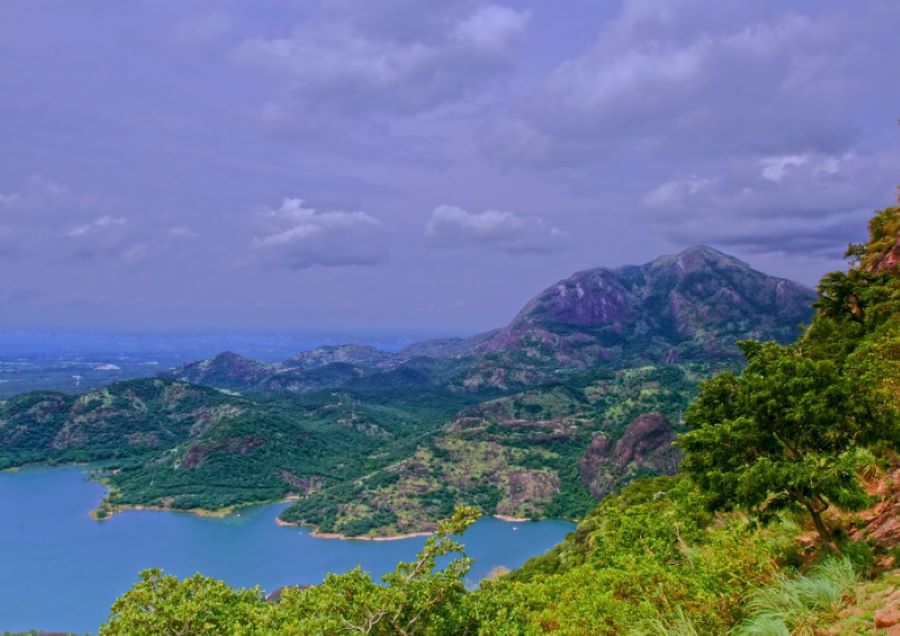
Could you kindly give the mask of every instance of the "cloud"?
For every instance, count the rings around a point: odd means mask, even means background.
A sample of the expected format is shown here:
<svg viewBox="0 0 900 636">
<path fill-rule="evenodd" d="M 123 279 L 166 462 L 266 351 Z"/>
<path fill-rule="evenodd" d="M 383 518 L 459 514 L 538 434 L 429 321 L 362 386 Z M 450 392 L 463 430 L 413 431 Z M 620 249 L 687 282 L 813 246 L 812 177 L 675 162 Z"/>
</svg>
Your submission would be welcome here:
<svg viewBox="0 0 900 636">
<path fill-rule="evenodd" d="M 147 245 L 143 237 L 147 228 L 132 227 L 122 215 L 112 213 L 110 203 L 94 196 L 76 194 L 66 185 L 35 173 L 26 180 L 19 191 L 0 195 L 0 253 L 8 258 L 34 259 L 43 262 L 50 260 L 81 261 L 97 259 L 113 259 L 131 263 L 140 262 L 146 256 Z"/>
<path fill-rule="evenodd" d="M 889 167 L 897 164 L 890 154 L 880 153 L 874 155 L 805 153 L 796 155 L 766 157 L 761 160 L 732 160 L 705 176 L 692 176 L 665 181 L 646 192 L 642 200 L 641 210 L 663 233 L 680 242 L 707 242 L 761 252 L 800 252 L 830 257 L 840 256 L 848 242 L 861 238 L 867 216 L 885 202 L 884 194 L 890 187 L 893 177 Z"/>
<path fill-rule="evenodd" d="M 0 304 L 7 305 L 16 305 L 29 304 L 41 301 L 47 299 L 50 295 L 45 291 L 40 289 L 29 287 L 19 287 L 2 297 L 0 297 Z"/>
<path fill-rule="evenodd" d="M 125 218 L 121 217 L 114 217 L 107 215 L 97 218 L 85 224 L 76 227 L 67 232 L 67 236 L 72 237 L 79 237 L 94 233 L 101 232 L 105 230 L 119 226 L 123 226 L 126 222 Z"/>
<path fill-rule="evenodd" d="M 64 234 L 68 241 L 63 247 L 63 255 L 67 258 L 75 260 L 88 260 L 99 259 L 103 260 L 116 259 L 133 265 L 144 260 L 147 254 L 147 244 L 138 238 L 137 233 L 128 229 L 126 218 L 103 215 L 71 229 Z"/>
<path fill-rule="evenodd" d="M 51 208 L 68 207 L 84 207 L 88 200 L 81 201 L 70 194 L 67 186 L 38 174 L 31 174 L 24 183 L 19 192 L 0 193 L 0 213 L 19 213 L 14 217 L 7 216 L 8 219 L 14 219 L 18 222 L 27 222 L 30 216 L 39 214 Z"/>
<path fill-rule="evenodd" d="M 492 4 L 461 9 L 458 2 L 449 2 L 444 6 L 420 3 L 387 2 L 387 14 L 399 16 L 396 22 L 389 22 L 356 3 L 338 3 L 338 8 L 320 21 L 302 24 L 288 37 L 246 39 L 233 51 L 232 58 L 240 65 L 269 72 L 283 82 L 282 94 L 269 100 L 263 109 L 263 120 L 273 128 L 314 133 L 326 125 L 332 131 L 344 121 L 370 115 L 412 115 L 461 99 L 511 67 L 529 19 L 529 12 Z"/>
<path fill-rule="evenodd" d="M 566 236 L 564 232 L 555 227 L 549 226 L 542 220 L 536 217 L 522 217 L 512 213 L 494 210 L 489 210 L 479 213 L 470 213 L 459 207 L 448 205 L 441 205 L 434 209 L 430 220 L 426 226 L 425 236 L 433 246 L 448 248 L 460 248 L 474 246 L 502 252 L 517 253 L 537 253 L 554 251 L 560 247 Z"/>
<path fill-rule="evenodd" d="M 541 166 L 578 165 L 586 162 L 620 160 L 624 156 L 655 154 L 659 159 L 712 158 L 742 153 L 773 156 L 846 152 L 860 131 L 854 114 L 860 93 L 872 93 L 900 71 L 900 56 L 873 51 L 867 43 L 873 37 L 890 41 L 883 23 L 900 18 L 900 11 L 886 3 L 871 5 L 870 11 L 839 13 L 823 2 L 821 12 L 806 14 L 766 0 L 758 3 L 712 3 L 706 0 L 625 0 L 620 13 L 603 26 L 593 44 L 577 55 L 560 63 L 503 119 L 498 121 L 485 141 L 485 151 L 503 163 Z M 873 55 L 884 64 L 872 64 Z"/>
<path fill-rule="evenodd" d="M 320 211 L 308 205 L 302 198 L 286 198 L 278 209 L 264 207 L 257 211 L 265 232 L 253 239 L 252 246 L 265 262 L 292 269 L 302 269 L 314 266 L 372 265 L 386 261 L 388 256 L 382 223 L 374 217 L 362 211 Z"/>
</svg>

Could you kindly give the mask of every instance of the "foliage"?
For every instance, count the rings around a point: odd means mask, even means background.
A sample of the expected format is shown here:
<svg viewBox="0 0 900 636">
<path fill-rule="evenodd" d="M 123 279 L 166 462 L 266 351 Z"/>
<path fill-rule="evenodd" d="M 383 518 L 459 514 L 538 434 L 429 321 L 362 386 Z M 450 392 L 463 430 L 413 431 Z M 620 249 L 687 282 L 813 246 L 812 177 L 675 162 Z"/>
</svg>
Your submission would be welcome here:
<svg viewBox="0 0 900 636">
<path fill-rule="evenodd" d="M 494 583 L 485 583 L 470 599 L 473 614 L 478 616 L 481 633 L 515 634 L 548 631 L 564 634 L 618 634 L 643 625 L 650 631 L 654 621 L 667 623 L 678 609 L 702 633 L 720 633 L 741 616 L 742 602 L 751 589 L 772 579 L 775 569 L 772 557 L 781 551 L 781 537 L 774 533 L 763 534 L 756 532 L 738 516 L 717 525 L 703 507 L 703 495 L 685 478 L 658 478 L 634 482 L 619 495 L 606 498 L 559 547 Z"/>
<path fill-rule="evenodd" d="M 685 453 L 682 469 L 711 495 L 709 502 L 715 509 L 748 508 L 765 518 L 782 509 L 799 503 L 809 512 L 824 538 L 831 538 L 820 515 L 831 504 L 846 509 L 859 509 L 869 502 L 856 477 L 856 470 L 871 457 L 862 449 L 890 434 L 891 420 L 874 416 L 870 396 L 859 392 L 855 378 L 847 378 L 831 360 L 816 360 L 804 355 L 797 347 L 743 342 L 748 364 L 742 375 L 724 374 L 703 385 L 700 395 L 688 411 L 685 420 L 692 430 L 681 437 L 678 443 Z"/>
<path fill-rule="evenodd" d="M 746 507 L 766 519 L 775 512 L 797 504 L 807 510 L 821 537 L 829 541 L 833 537 L 821 513 L 831 506 L 854 510 L 865 506 L 868 500 L 855 475 L 872 458 L 867 449 L 882 443 L 896 446 L 900 441 L 900 286 L 896 264 L 886 264 L 885 258 L 896 245 L 900 220 L 900 208 L 889 208 L 877 214 L 870 224 L 871 240 L 866 246 L 851 246 L 849 252 L 858 262 L 849 272 L 825 275 L 819 288 L 818 311 L 808 332 L 795 345 L 741 343 L 748 365 L 740 375 L 725 373 L 703 384 L 699 395 L 685 416 L 691 430 L 677 442 L 685 452 L 683 468 L 710 496 L 710 504 L 717 510 Z"/>
<path fill-rule="evenodd" d="M 259 590 L 235 590 L 220 581 L 198 574 L 181 581 L 156 569 L 142 571 L 140 581 L 113 604 L 109 621 L 100 630 L 101 636 L 138 636 L 149 634 L 172 636 L 183 634 L 215 636 L 221 634 L 258 634 L 264 628 L 269 610 Z"/>
<path fill-rule="evenodd" d="M 779 573 L 775 582 L 754 592 L 747 604 L 750 615 L 737 627 L 736 634 L 743 636 L 785 634 L 815 634 L 813 622 L 820 614 L 833 613 L 840 608 L 847 593 L 858 581 L 858 577 L 849 559 L 828 559 L 815 566 L 808 574 L 791 577 Z"/>
<path fill-rule="evenodd" d="M 329 575 L 321 585 L 305 589 L 293 588 L 285 589 L 277 605 L 266 602 L 259 590 L 234 590 L 219 581 L 199 575 L 180 581 L 157 570 L 143 571 L 140 581 L 114 604 L 109 621 L 100 630 L 100 636 L 157 634 L 164 635 L 189 634 L 355 634 L 386 635 L 459 633 L 464 617 L 459 611 L 466 591 L 462 581 L 472 564 L 453 535 L 460 534 L 478 518 L 478 511 L 471 508 L 458 508 L 450 519 L 440 524 L 437 534 L 429 538 L 414 562 L 401 563 L 378 584 L 358 568 L 345 574 Z M 438 560 L 454 553 L 463 553 L 440 568 Z"/>
</svg>

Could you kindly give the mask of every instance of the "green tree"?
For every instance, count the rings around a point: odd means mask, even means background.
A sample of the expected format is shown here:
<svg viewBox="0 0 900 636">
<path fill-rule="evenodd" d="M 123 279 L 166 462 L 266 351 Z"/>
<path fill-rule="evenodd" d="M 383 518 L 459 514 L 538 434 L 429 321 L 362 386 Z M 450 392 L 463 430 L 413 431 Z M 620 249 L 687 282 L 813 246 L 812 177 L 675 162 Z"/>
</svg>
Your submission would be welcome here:
<svg viewBox="0 0 900 636">
<path fill-rule="evenodd" d="M 805 509 L 823 540 L 833 545 L 833 534 L 821 514 L 831 505 L 852 510 L 863 508 L 869 500 L 857 477 L 857 469 L 871 458 L 866 446 L 885 439 L 895 440 L 897 427 L 893 413 L 882 409 L 866 386 L 832 360 L 810 358 L 800 347 L 747 341 L 740 343 L 748 363 L 742 374 L 724 373 L 702 385 L 699 396 L 685 414 L 690 431 L 679 438 L 678 443 L 685 453 L 683 468 L 708 495 L 712 509 L 746 508 L 765 519 L 777 511 L 798 505 Z"/>
<path fill-rule="evenodd" d="M 263 632 L 271 607 L 265 601 L 260 590 L 235 590 L 223 582 L 198 574 L 183 580 L 164 574 L 158 568 L 142 571 L 140 581 L 114 603 L 109 620 L 100 630 L 101 636 L 124 636 L 154 634 L 162 636 L 238 634 L 255 634 Z"/>
<path fill-rule="evenodd" d="M 100 629 L 101 636 L 120 636 L 154 634 L 169 636 L 216 634 L 368 634 L 372 635 L 455 634 L 463 631 L 467 618 L 462 609 L 466 590 L 462 580 L 473 563 L 453 536 L 461 533 L 479 517 L 476 508 L 461 507 L 430 537 L 414 561 L 401 563 L 378 584 L 359 568 L 345 574 L 329 575 L 321 585 L 309 588 L 290 588 L 284 591 L 278 604 L 266 602 L 260 590 L 235 590 L 220 581 L 200 575 L 181 580 L 155 569 L 142 572 L 140 581 L 113 605 L 109 621 Z M 461 555 L 440 568 L 439 560 L 455 553 Z"/>
<path fill-rule="evenodd" d="M 479 517 L 478 509 L 469 507 L 457 508 L 451 519 L 441 523 L 437 532 L 429 539 L 414 561 L 400 563 L 394 571 L 384 576 L 382 586 L 376 583 L 358 568 L 346 574 L 328 576 L 321 585 L 305 589 L 286 591 L 279 605 L 279 615 L 284 621 L 273 627 L 280 633 L 294 634 L 333 633 L 382 635 L 443 634 L 461 633 L 466 619 L 461 610 L 466 592 L 463 580 L 473 561 L 464 554 L 463 546 L 453 539 L 453 535 L 460 534 Z M 455 552 L 461 556 L 438 568 L 438 560 Z"/>
</svg>

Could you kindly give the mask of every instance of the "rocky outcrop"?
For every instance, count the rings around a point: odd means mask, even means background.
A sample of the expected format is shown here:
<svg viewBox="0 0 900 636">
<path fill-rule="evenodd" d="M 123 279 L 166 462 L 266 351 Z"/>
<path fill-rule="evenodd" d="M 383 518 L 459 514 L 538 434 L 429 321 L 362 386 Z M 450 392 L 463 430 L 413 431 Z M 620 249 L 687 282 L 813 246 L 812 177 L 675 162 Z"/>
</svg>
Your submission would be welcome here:
<svg viewBox="0 0 900 636">
<path fill-rule="evenodd" d="M 549 471 L 539 470 L 514 470 L 509 473 L 506 497 L 497 505 L 497 514 L 505 516 L 530 518 L 540 516 L 544 509 L 559 491 L 560 487 L 560 481 L 557 475 Z"/>
<path fill-rule="evenodd" d="M 672 446 L 676 436 L 671 423 L 660 413 L 647 413 L 633 420 L 614 446 L 609 436 L 604 433 L 595 434 L 579 464 L 579 476 L 595 497 L 601 498 L 614 491 L 636 476 L 654 474 L 675 474 L 680 460 L 680 452 Z"/>
</svg>

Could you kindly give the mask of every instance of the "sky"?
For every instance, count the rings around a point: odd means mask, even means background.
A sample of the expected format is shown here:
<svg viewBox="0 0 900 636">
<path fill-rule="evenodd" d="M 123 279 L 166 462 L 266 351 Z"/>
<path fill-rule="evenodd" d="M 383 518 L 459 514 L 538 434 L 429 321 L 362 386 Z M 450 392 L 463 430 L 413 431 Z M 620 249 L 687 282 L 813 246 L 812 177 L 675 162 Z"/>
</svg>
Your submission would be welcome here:
<svg viewBox="0 0 900 636">
<path fill-rule="evenodd" d="M 581 269 L 642 263 L 701 242 L 737 256 L 763 271 L 812 285 L 824 272 L 842 267 L 846 243 L 862 239 L 871 211 L 893 204 L 900 175 L 900 37 L 900 2 L 886 1 L 579 0 L 478 2 L 466 0 L 1 0 L 0 5 L 0 312 L 0 328 L 133 331 L 404 330 L 464 335 L 505 324 L 539 290 Z"/>
</svg>

